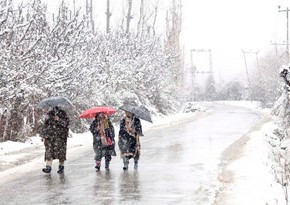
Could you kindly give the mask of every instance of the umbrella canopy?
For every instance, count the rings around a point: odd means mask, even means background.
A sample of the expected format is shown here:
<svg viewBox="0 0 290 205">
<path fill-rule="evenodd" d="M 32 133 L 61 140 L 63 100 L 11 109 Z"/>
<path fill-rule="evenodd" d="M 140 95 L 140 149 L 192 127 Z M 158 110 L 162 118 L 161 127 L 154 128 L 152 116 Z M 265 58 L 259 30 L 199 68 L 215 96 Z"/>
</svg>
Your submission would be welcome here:
<svg viewBox="0 0 290 205">
<path fill-rule="evenodd" d="M 60 107 L 73 106 L 72 102 L 67 98 L 62 96 L 59 96 L 55 97 L 51 97 L 44 99 L 40 102 L 38 103 L 38 107 L 44 109 L 44 108 L 55 107 Z"/>
<path fill-rule="evenodd" d="M 124 105 L 120 107 L 120 109 L 133 113 L 136 117 L 152 123 L 153 123 L 151 116 L 151 115 L 148 109 L 143 106 L 141 106 L 141 107 L 129 104 L 124 104 Z"/>
<path fill-rule="evenodd" d="M 82 112 L 79 117 L 82 118 L 95 118 L 96 114 L 99 113 L 105 113 L 107 115 L 112 115 L 118 111 L 111 107 L 94 107 L 92 108 L 91 108 Z"/>
</svg>

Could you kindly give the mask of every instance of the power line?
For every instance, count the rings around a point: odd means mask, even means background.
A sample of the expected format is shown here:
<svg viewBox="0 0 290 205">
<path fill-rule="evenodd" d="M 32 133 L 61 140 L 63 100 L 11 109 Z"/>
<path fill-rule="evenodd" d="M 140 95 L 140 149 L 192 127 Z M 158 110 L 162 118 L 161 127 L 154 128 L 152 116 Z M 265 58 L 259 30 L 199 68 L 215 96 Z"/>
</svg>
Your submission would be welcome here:
<svg viewBox="0 0 290 205">
<path fill-rule="evenodd" d="M 194 88 L 195 80 L 195 75 L 198 74 L 204 75 L 204 74 L 208 75 L 209 74 L 213 79 L 213 71 L 212 60 L 212 56 L 211 49 L 191 49 L 190 51 L 190 55 L 191 71 L 191 76 L 190 74 L 192 88 Z M 204 52 L 205 53 L 209 53 L 209 57 L 210 71 L 198 71 L 196 66 L 194 65 L 193 61 L 193 53 L 195 52 L 200 53 Z M 192 91 L 193 93 L 193 90 Z"/>
<path fill-rule="evenodd" d="M 277 11 L 282 12 L 286 12 L 286 46 L 287 60 L 289 63 L 289 12 L 290 10 L 288 8 L 284 10 L 280 10 L 281 6 L 279 4 L 278 8 L 279 10 Z"/>
<path fill-rule="evenodd" d="M 202 73 L 212 73 L 213 66 L 212 65 L 212 56 L 211 49 L 191 49 L 191 56 L 190 54 L 191 61 L 191 65 L 192 69 L 193 67 L 196 69 L 195 65 L 194 67 L 193 65 L 193 59 L 192 55 L 193 57 L 193 52 L 208 52 L 209 54 L 209 55 L 210 71 L 208 72 L 199 72 Z"/>
</svg>

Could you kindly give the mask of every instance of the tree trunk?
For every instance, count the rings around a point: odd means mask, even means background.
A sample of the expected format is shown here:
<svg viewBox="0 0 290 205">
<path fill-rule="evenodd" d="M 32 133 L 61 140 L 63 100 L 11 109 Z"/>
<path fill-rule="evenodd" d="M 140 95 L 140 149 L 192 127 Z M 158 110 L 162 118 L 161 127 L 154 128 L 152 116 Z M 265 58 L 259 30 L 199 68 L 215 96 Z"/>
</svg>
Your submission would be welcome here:
<svg viewBox="0 0 290 205">
<path fill-rule="evenodd" d="M 106 19 L 106 33 L 108 34 L 110 31 L 110 19 L 111 15 L 110 10 L 110 0 L 107 0 L 107 4 Z"/>
<path fill-rule="evenodd" d="M 89 10 L 90 8 L 89 12 L 90 14 L 90 18 L 91 28 L 94 33 L 94 27 L 93 12 L 93 2 L 94 1 L 90 0 L 90 5 Z"/>
<path fill-rule="evenodd" d="M 76 14 L 76 12 L 75 7 L 76 9 L 75 4 L 75 0 L 73 0 L 73 16 L 77 15 Z"/>
<path fill-rule="evenodd" d="M 177 3 L 176 5 L 176 0 L 172 0 L 171 7 L 169 11 L 167 11 L 166 16 L 166 33 L 165 52 L 169 55 L 171 56 L 172 60 L 171 70 L 173 81 L 174 79 L 175 91 L 172 92 L 175 92 L 176 94 L 180 93 L 180 89 L 183 81 L 183 73 L 182 58 L 179 41 L 180 37 L 182 19 L 181 18 L 182 13 L 181 12 L 181 2 Z"/>
<path fill-rule="evenodd" d="M 155 6 L 155 11 L 153 25 L 152 26 L 153 36 L 155 36 L 155 26 L 157 18 L 158 8 L 159 7 Z"/>
<path fill-rule="evenodd" d="M 132 0 L 128 0 L 128 7 L 127 20 L 126 33 L 129 33 L 130 22 L 132 18 L 131 14 L 132 4 Z"/>
<path fill-rule="evenodd" d="M 140 34 L 141 37 L 143 35 L 144 25 L 144 0 L 141 0 L 140 7 L 140 17 L 138 23 L 137 32 L 138 30 L 138 35 Z"/>
</svg>

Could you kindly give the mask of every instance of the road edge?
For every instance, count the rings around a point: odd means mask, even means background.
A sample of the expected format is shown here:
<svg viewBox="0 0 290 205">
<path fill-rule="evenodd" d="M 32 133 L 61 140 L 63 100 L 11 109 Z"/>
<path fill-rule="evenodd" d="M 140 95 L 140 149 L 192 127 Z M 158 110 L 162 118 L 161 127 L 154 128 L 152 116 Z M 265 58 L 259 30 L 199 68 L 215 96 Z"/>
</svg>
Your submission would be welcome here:
<svg viewBox="0 0 290 205">
<path fill-rule="evenodd" d="M 237 161 L 243 159 L 246 155 L 255 153 L 246 153 L 246 149 L 249 145 L 255 136 L 255 132 L 263 129 L 263 126 L 273 120 L 270 115 L 265 113 L 261 111 L 260 112 L 254 111 L 261 115 L 262 119 L 250 128 L 249 131 L 240 138 L 234 142 L 222 152 L 220 163 L 219 166 L 220 172 L 218 175 L 218 179 L 221 184 L 221 186 L 218 190 L 215 195 L 215 199 L 213 205 L 233 205 L 232 199 L 235 191 L 233 187 L 236 187 L 238 182 L 237 181 L 236 176 L 238 173 L 232 170 L 230 167 L 233 163 L 240 163 Z M 249 168 L 251 167 L 246 167 Z"/>
</svg>

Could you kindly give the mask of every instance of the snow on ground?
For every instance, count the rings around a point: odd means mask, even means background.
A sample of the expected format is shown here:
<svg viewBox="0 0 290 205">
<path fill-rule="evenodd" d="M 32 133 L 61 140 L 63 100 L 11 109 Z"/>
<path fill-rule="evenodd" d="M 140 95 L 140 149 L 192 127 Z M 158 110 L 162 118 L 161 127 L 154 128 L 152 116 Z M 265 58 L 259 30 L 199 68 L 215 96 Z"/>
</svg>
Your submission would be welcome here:
<svg viewBox="0 0 290 205">
<path fill-rule="evenodd" d="M 218 102 L 221 103 L 245 107 L 262 112 L 265 116 L 263 122 L 253 127 L 249 133 L 236 142 L 224 152 L 221 164 L 221 171 L 219 178 L 223 185 L 217 194 L 215 204 L 218 205 L 243 205 L 248 204 L 263 205 L 286 204 L 282 187 L 276 181 L 271 171 L 272 161 L 269 157 L 271 150 L 269 146 L 269 138 L 273 137 L 273 130 L 276 128 L 275 123 L 269 116 L 269 111 L 260 109 L 258 103 L 243 101 L 241 102 Z M 21 169 L 21 173 L 28 172 L 32 169 L 40 169 L 44 165 L 43 156 L 44 148 L 39 136 L 29 138 L 25 143 L 7 141 L 9 142 L 0 143 L 0 180 L 3 182 L 11 177 L 15 177 Z M 197 103 L 192 105 L 199 109 L 192 113 L 179 113 L 174 116 L 153 118 L 154 124 L 148 122 L 142 121 L 144 132 L 147 129 L 189 119 L 188 116 L 197 118 L 208 113 L 208 111 Z M 82 134 L 71 133 L 72 137 L 68 138 L 68 158 L 75 155 L 85 149 L 91 147 L 92 141 L 91 133 L 87 132 Z M 115 125 L 117 134 L 118 125 Z"/>
<path fill-rule="evenodd" d="M 286 204 L 282 186 L 278 184 L 272 172 L 273 160 L 268 156 L 271 156 L 271 147 L 269 143 L 269 139 L 275 137 L 272 131 L 276 129 L 275 123 L 266 112 L 263 121 L 255 126 L 244 136 L 238 140 L 230 147 L 224 151 L 221 164 L 223 168 L 220 174 L 219 178 L 223 185 L 216 197 L 215 205 L 243 205 L 247 204 L 264 205 Z"/>
<path fill-rule="evenodd" d="M 237 205 L 242 204 L 248 204 L 263 205 L 267 204 L 271 205 L 278 204 L 285 204 L 284 198 L 281 185 L 276 182 L 274 176 L 271 172 L 271 166 L 272 162 L 268 157 L 269 146 L 266 135 L 268 133 L 271 135 L 273 129 L 275 129 L 275 126 L 272 122 L 268 122 L 261 127 L 261 130 L 254 131 L 249 137 L 250 139 L 245 147 L 244 152 L 239 159 L 235 161 L 229 165 L 229 169 L 235 174 L 234 179 L 234 183 L 230 185 L 229 189 L 230 193 L 229 198 L 228 196 L 227 204 L 233 204 Z"/>
</svg>

